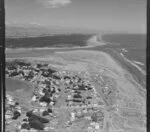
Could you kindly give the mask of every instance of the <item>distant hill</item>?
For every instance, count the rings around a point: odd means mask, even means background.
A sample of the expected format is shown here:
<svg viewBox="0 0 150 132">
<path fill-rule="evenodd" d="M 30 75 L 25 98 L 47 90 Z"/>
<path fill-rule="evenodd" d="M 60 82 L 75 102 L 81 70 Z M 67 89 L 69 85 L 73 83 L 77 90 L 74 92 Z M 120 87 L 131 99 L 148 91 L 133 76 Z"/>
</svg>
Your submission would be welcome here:
<svg viewBox="0 0 150 132">
<path fill-rule="evenodd" d="M 18 27 L 6 26 L 6 38 L 16 38 L 29 37 L 40 36 L 51 35 L 50 31 L 45 28 L 41 27 L 36 28 L 38 27 Z"/>
<path fill-rule="evenodd" d="M 36 37 L 47 36 L 59 34 L 75 34 L 73 33 L 78 34 L 78 33 L 85 34 L 91 34 L 91 31 L 89 31 L 85 29 L 76 28 L 60 27 L 49 27 L 41 25 L 31 24 L 20 24 L 16 23 L 18 24 L 6 24 L 6 38 L 19 38 Z"/>
</svg>

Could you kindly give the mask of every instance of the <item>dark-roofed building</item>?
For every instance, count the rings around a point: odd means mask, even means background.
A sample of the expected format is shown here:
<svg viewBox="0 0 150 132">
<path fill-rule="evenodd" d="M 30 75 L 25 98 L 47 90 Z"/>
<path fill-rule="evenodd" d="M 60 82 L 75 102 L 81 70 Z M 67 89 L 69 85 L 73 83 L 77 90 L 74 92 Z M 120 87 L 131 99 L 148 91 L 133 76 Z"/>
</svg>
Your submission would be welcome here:
<svg viewBox="0 0 150 132">
<path fill-rule="evenodd" d="M 83 97 L 79 94 L 75 94 L 74 96 L 73 94 L 73 98 L 81 98 Z"/>
</svg>

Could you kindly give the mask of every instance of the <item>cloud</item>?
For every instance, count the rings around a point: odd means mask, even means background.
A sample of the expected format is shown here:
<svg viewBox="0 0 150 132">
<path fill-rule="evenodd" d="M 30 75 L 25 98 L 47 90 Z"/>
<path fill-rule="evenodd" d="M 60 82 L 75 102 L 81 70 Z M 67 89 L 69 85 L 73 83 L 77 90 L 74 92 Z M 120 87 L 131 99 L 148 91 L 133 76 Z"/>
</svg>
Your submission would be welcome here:
<svg viewBox="0 0 150 132">
<path fill-rule="evenodd" d="M 70 0 L 36 0 L 44 6 L 44 7 L 49 8 L 56 8 L 63 7 L 73 2 Z"/>
</svg>

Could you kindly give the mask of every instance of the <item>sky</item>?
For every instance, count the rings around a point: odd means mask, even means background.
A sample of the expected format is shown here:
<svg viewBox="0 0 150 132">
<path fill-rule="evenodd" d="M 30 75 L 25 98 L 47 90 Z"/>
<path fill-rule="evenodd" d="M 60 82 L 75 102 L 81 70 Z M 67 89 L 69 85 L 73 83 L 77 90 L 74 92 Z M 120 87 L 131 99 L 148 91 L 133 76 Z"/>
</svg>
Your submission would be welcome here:
<svg viewBox="0 0 150 132">
<path fill-rule="evenodd" d="M 87 29 L 92 31 L 96 31 L 101 32 L 99 31 L 121 32 L 146 33 L 146 9 L 147 5 L 146 0 L 5 0 L 6 19 L 6 23 L 27 23 L 40 25 L 44 25 L 48 27 L 65 28 L 74 28 Z"/>
</svg>

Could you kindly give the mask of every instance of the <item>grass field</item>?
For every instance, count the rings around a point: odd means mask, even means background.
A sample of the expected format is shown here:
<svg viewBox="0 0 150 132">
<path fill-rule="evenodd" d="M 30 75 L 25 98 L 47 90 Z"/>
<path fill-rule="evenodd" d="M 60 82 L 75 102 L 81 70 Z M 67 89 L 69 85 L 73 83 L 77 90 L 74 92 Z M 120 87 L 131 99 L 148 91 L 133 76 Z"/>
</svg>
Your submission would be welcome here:
<svg viewBox="0 0 150 132">
<path fill-rule="evenodd" d="M 6 88 L 7 90 L 12 92 L 18 90 L 23 90 L 27 91 L 31 89 L 30 85 L 25 82 L 15 79 L 7 78 L 6 79 L 5 83 L 6 81 Z"/>
</svg>

